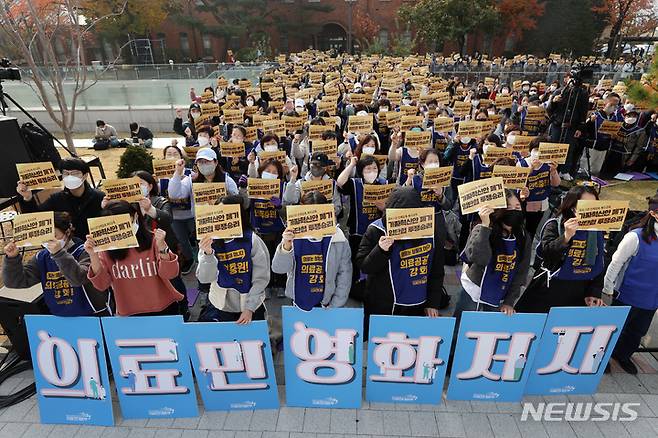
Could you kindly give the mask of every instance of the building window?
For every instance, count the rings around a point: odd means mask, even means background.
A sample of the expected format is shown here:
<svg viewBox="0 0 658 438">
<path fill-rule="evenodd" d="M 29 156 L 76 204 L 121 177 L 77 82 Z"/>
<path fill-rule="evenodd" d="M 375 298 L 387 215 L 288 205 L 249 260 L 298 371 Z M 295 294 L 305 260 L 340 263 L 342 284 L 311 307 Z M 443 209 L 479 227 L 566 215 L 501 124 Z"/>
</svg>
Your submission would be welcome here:
<svg viewBox="0 0 658 438">
<path fill-rule="evenodd" d="M 189 43 L 188 34 L 184 32 L 180 32 L 180 48 L 183 55 L 189 55 L 190 51 L 190 47 Z"/>
<path fill-rule="evenodd" d="M 202 42 L 203 46 L 204 56 L 212 56 L 212 43 L 211 36 L 207 34 L 203 34 L 202 37 Z"/>
<path fill-rule="evenodd" d="M 381 29 L 379 33 L 379 41 L 382 46 L 387 47 L 388 47 L 389 41 L 389 34 L 387 29 Z"/>
</svg>

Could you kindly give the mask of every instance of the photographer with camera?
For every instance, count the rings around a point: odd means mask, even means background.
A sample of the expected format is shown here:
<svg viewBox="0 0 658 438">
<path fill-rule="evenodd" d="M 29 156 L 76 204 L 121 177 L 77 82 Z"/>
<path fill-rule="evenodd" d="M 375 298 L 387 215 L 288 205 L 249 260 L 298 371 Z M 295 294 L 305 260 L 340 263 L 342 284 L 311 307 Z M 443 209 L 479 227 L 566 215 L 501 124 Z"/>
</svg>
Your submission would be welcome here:
<svg viewBox="0 0 658 438">
<path fill-rule="evenodd" d="M 583 126 L 585 122 L 589 104 L 588 91 L 583 85 L 583 80 L 585 76 L 591 75 L 592 71 L 584 69 L 579 71 L 575 70 L 565 77 L 566 86 L 555 91 L 549 100 L 547 108 L 547 113 L 550 119 L 549 135 L 551 142 L 560 143 L 566 143 L 570 145 L 566 163 L 559 168 L 561 178 L 567 181 L 571 181 L 577 172 L 581 155 L 583 151 L 582 140 Z"/>
<path fill-rule="evenodd" d="M 130 130 L 133 144 L 137 144 L 146 148 L 152 148 L 154 135 L 148 128 L 139 126 L 135 121 L 130 124 Z"/>
</svg>

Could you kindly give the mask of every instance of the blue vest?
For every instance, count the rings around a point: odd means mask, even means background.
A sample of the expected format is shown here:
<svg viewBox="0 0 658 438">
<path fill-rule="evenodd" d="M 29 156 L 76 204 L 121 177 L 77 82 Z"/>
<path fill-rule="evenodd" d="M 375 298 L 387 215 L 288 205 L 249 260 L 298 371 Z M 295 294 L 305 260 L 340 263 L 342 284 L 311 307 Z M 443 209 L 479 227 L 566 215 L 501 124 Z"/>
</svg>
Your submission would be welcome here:
<svg viewBox="0 0 658 438">
<path fill-rule="evenodd" d="M 592 280 L 602 272 L 604 268 L 604 237 L 603 232 L 593 231 L 577 230 L 571 242 L 565 259 L 559 270 L 557 271 L 556 278 L 562 280 L 580 280 L 585 281 Z M 597 233 L 598 248 L 598 252 L 594 265 L 585 265 L 585 258 L 588 233 Z"/>
<path fill-rule="evenodd" d="M 482 179 L 486 179 L 492 177 L 493 173 L 493 166 L 485 165 L 482 157 L 477 153 L 472 161 L 473 171 L 473 179 L 474 181 Z"/>
<path fill-rule="evenodd" d="M 518 269 L 518 258 L 517 239 L 513 237 L 511 238 L 502 240 L 502 248 L 497 248 L 493 251 L 491 260 L 486 268 L 482 279 L 481 288 L 480 301 L 493 306 L 499 306 L 501 301 L 504 300 L 515 274 Z"/>
<path fill-rule="evenodd" d="M 301 239 L 295 239 L 293 243 L 295 263 L 295 276 L 294 303 L 303 310 L 308 311 L 320 304 L 323 298 L 325 289 L 326 277 L 327 258 L 332 236 L 327 236 L 319 240 Z"/>
<path fill-rule="evenodd" d="M 411 169 L 416 169 L 418 162 L 418 158 L 411 157 L 406 147 L 403 147 L 399 164 L 399 184 L 402 185 L 404 184 L 407 178 L 407 171 Z"/>
<path fill-rule="evenodd" d="M 252 230 L 244 230 L 243 237 L 239 239 L 224 240 L 220 239 L 213 242 L 213 248 L 218 261 L 218 273 L 217 284 L 221 287 L 234 289 L 243 294 L 248 293 L 251 287 L 251 282 L 252 262 L 251 258 L 252 240 Z"/>
<path fill-rule="evenodd" d="M 607 150 L 612 144 L 612 139 L 610 135 L 604 134 L 599 134 L 598 131 L 603 122 L 606 120 L 617 122 L 622 122 L 624 118 L 619 110 L 609 116 L 601 111 L 595 111 L 595 140 L 593 145 L 594 149 L 599 150 Z"/>
<path fill-rule="evenodd" d="M 527 185 L 530 193 L 526 201 L 542 201 L 548 198 L 551 192 L 550 179 L 550 164 L 545 163 L 538 169 L 532 169 L 528 176 Z M 521 159 L 520 162 L 522 167 L 529 167 L 529 165 L 525 159 Z"/>
<path fill-rule="evenodd" d="M 382 212 L 374 205 L 363 206 L 364 184 L 362 178 L 354 178 L 352 179 L 354 186 L 354 196 L 356 208 L 355 215 L 355 231 L 351 234 L 363 235 L 370 224 L 374 221 L 382 217 Z M 378 179 L 377 182 L 381 184 L 385 184 L 385 181 Z"/>
<path fill-rule="evenodd" d="M 459 172 L 462 166 L 465 164 L 469 157 L 470 153 L 470 148 L 471 150 L 470 144 L 466 145 L 467 146 L 466 150 L 463 149 L 461 141 L 456 147 L 456 154 L 454 160 L 453 179 L 460 180 L 458 181 L 464 182 L 464 178 L 461 176 L 459 176 Z"/>
<path fill-rule="evenodd" d="M 637 254 L 631 258 L 626 269 L 622 283 L 619 289 L 620 294 L 618 298 L 622 303 L 643 309 L 650 310 L 654 310 L 658 309 L 658 287 L 656 287 L 656 270 L 658 266 L 658 241 L 648 243 L 643 240 L 641 235 L 642 229 L 636 229 L 632 231 L 638 236 L 639 242 Z"/>
<path fill-rule="evenodd" d="M 37 254 L 36 259 L 40 273 L 44 299 L 51 313 L 56 316 L 93 316 L 95 312 L 83 286 L 78 286 L 74 287 L 70 284 L 69 280 L 64 277 L 55 261 L 53 260 L 49 251 L 44 249 Z M 84 245 L 81 243 L 74 243 L 74 246 L 70 248 L 68 252 L 78 261 L 84 250 Z"/>
<path fill-rule="evenodd" d="M 437 211 L 442 211 L 441 205 L 436 194 L 433 189 L 423 189 L 422 184 L 422 180 L 423 180 L 421 175 L 414 175 L 412 181 L 412 185 L 415 190 L 420 194 L 421 200 L 425 207 L 433 207 Z"/>
<path fill-rule="evenodd" d="M 279 212 L 269 200 L 255 199 L 251 201 L 250 215 L 252 225 L 257 232 L 261 234 L 273 234 L 280 233 L 286 228 L 280 216 Z M 282 199 L 283 187 L 283 181 L 282 183 L 279 198 Z"/>
<path fill-rule="evenodd" d="M 395 305 L 408 306 L 423 304 L 427 298 L 427 289 L 434 250 L 434 238 L 425 238 L 427 239 L 397 240 L 392 244 L 389 262 L 390 275 Z M 381 219 L 375 221 L 372 225 L 383 230 L 383 224 Z"/>
</svg>

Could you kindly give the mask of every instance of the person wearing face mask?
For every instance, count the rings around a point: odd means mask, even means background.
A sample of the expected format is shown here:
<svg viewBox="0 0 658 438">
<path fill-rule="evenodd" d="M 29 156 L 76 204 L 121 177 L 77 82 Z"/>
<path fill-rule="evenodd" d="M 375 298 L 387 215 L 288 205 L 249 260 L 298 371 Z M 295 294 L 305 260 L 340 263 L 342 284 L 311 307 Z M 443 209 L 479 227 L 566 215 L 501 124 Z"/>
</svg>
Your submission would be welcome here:
<svg viewBox="0 0 658 438">
<path fill-rule="evenodd" d="M 90 257 L 90 266 L 87 277 L 97 289 L 104 290 L 111 286 L 116 304 L 116 312 L 118 316 L 180 315 L 179 303 L 184 297 L 174 287 L 170 281 L 179 274 L 179 266 L 177 256 L 169 250 L 166 241 L 166 233 L 160 229 L 152 230 L 146 223 L 138 205 L 122 201 L 110 201 L 103 212 L 105 216 L 124 214 L 129 214 L 133 221 L 133 230 L 139 246 L 135 248 L 97 251 L 95 242 L 92 236 L 88 234 L 84 247 Z"/>
<path fill-rule="evenodd" d="M 200 104 L 195 102 L 190 105 L 188 112 L 188 116 L 185 122 L 183 120 L 183 110 L 179 109 L 176 110 L 176 116 L 173 127 L 174 132 L 186 138 L 186 145 L 191 146 L 196 144 L 197 131 L 196 120 L 200 119 L 202 113 Z"/>
<path fill-rule="evenodd" d="M 453 197 L 451 187 L 423 188 L 423 179 L 425 169 L 440 168 L 439 156 L 437 151 L 433 149 L 426 149 L 421 152 L 419 156 L 419 165 L 418 172 L 412 169 L 408 170 L 408 177 L 405 185 L 414 187 L 419 193 L 424 207 L 433 207 L 437 213 L 443 210 L 448 210 L 452 207 L 453 201 Z"/>
<path fill-rule="evenodd" d="M 385 216 L 369 225 L 360 243 L 356 257 L 356 266 L 367 276 L 366 280 L 364 308 L 364 336 L 368 331 L 370 315 L 394 315 L 439 317 L 438 309 L 442 306 L 443 296 L 444 264 L 444 245 L 446 238 L 446 225 L 442 215 L 435 215 L 435 226 L 434 235 L 430 238 L 402 240 L 396 240 L 386 236 L 386 220 Z M 423 207 L 419 194 L 414 188 L 401 186 L 394 189 L 386 203 L 386 209 L 409 209 Z M 413 261 L 402 259 L 402 253 L 415 249 Z"/>
<path fill-rule="evenodd" d="M 610 135 L 604 134 L 600 134 L 598 131 L 604 121 L 623 122 L 624 118 L 619 107 L 620 97 L 615 93 L 611 93 L 606 96 L 603 109 L 595 111 L 587 122 L 589 137 L 594 139 L 593 147 L 590 153 L 591 155 L 590 164 L 592 174 L 599 175 L 601 171 L 608 152 L 612 147 L 614 139 Z"/>
<path fill-rule="evenodd" d="M 196 274 L 200 284 L 210 284 L 209 303 L 202 311 L 198 321 L 211 322 L 235 322 L 239 324 L 248 324 L 253 320 L 265 320 L 265 290 L 270 280 L 270 258 L 266 245 L 251 227 L 248 214 L 245 210 L 241 196 L 227 196 L 220 199 L 219 204 L 233 205 L 238 203 L 241 207 L 242 237 L 233 239 L 215 239 L 206 236 L 199 243 L 199 264 Z"/>
<path fill-rule="evenodd" d="M 249 161 L 247 156 L 254 148 L 252 143 L 247 140 L 247 132 L 245 127 L 241 125 L 228 125 L 229 133 L 230 131 L 229 142 L 234 143 L 242 143 L 244 146 L 244 154 L 240 157 L 221 157 L 221 147 L 214 147 L 215 151 L 219 158 L 219 163 L 223 169 L 226 169 L 227 174 L 236 181 L 242 176 L 248 174 Z"/>
<path fill-rule="evenodd" d="M 520 158 L 516 165 L 520 167 L 528 167 L 531 169 L 526 184 L 528 191 L 525 207 L 526 215 L 526 229 L 533 238 L 537 229 L 545 213 L 549 207 L 548 199 L 553 187 L 557 187 L 561 184 L 561 179 L 557 170 L 557 165 L 552 162 L 543 162 L 539 160 L 539 143 L 548 141 L 547 137 L 537 137 L 531 141 L 528 147 L 530 154 L 528 158 Z"/>
<path fill-rule="evenodd" d="M 310 161 L 309 171 L 300 179 L 296 181 L 294 185 L 296 190 L 293 204 L 298 204 L 301 198 L 302 188 L 302 181 L 309 181 L 332 180 L 332 179 L 327 173 L 327 169 L 332 166 L 336 166 L 334 162 L 330 160 L 326 153 L 317 152 L 312 154 Z M 336 218 L 339 218 L 342 211 L 342 204 L 340 194 L 338 190 L 334 190 L 332 202 L 335 208 Z"/>
<path fill-rule="evenodd" d="M 604 232 L 579 230 L 575 212 L 578 200 L 598 200 L 598 194 L 594 188 L 587 186 L 574 186 L 568 191 L 555 215 L 544 224 L 539 236 L 535 264 L 535 274 L 515 307 L 517 312 L 534 313 L 548 313 L 552 307 L 571 306 L 604 306 L 601 296 L 604 276 Z"/>
<path fill-rule="evenodd" d="M 286 151 L 280 141 L 279 137 L 273 133 L 266 133 L 260 140 L 251 152 L 246 156 L 249 164 L 247 172 L 248 177 L 255 178 L 259 178 L 259 172 L 258 170 L 261 166 L 261 160 L 260 156 L 262 152 L 276 152 L 280 150 Z M 293 160 L 286 154 L 285 159 L 286 163 L 284 167 L 284 174 L 295 166 Z"/>
<path fill-rule="evenodd" d="M 394 173 L 396 175 L 396 183 L 403 186 L 407 178 L 407 172 L 411 169 L 416 169 L 418 165 L 419 150 L 415 148 L 408 148 L 404 143 L 405 134 L 396 130 L 400 129 L 396 127 L 395 137 L 392 141 L 388 156 L 389 163 L 395 163 L 395 168 Z M 418 132 L 423 130 L 419 127 L 413 127 L 411 131 Z M 427 148 L 431 145 L 428 143 Z"/>
<path fill-rule="evenodd" d="M 338 226 L 334 235 L 324 237 L 320 239 L 304 238 L 296 238 L 293 232 L 289 229 L 284 230 L 282 242 L 277 246 L 272 262 L 272 272 L 287 275 L 285 295 L 293 300 L 294 305 L 308 312 L 315 307 L 330 308 L 343 307 L 346 303 L 352 282 L 352 267 L 350 246 L 342 230 Z M 325 196 L 317 191 L 311 191 L 304 194 L 301 204 L 324 204 L 328 202 Z M 315 269 L 304 269 L 311 266 L 315 265 Z M 314 260 L 309 264 L 308 259 Z"/>
<path fill-rule="evenodd" d="M 384 201 L 374 205 L 364 205 L 364 187 L 369 184 L 380 185 L 388 183 L 385 179 L 379 177 L 380 171 L 380 163 L 372 156 L 365 155 L 360 158 L 352 157 L 349 163 L 337 178 L 336 183 L 341 194 L 349 197 L 349 205 L 347 222 L 353 267 L 355 264 L 355 259 L 362 236 L 370 224 L 381 217 L 384 206 Z M 353 278 L 350 296 L 363 302 L 364 285 L 358 269 L 353 269 L 352 274 Z"/>
<path fill-rule="evenodd" d="M 64 186 L 64 190 L 54 193 L 47 199 L 39 204 L 37 204 L 32 192 L 21 180 L 17 182 L 17 192 L 22 198 L 20 202 L 21 211 L 25 213 L 41 211 L 60 211 L 69 213 L 72 218 L 75 236 L 81 239 L 85 238 L 88 233 L 87 219 L 100 216 L 102 211 L 101 202 L 105 195 L 104 193 L 91 187 L 87 181 L 90 171 L 89 165 L 80 158 L 68 157 L 61 160 L 59 166 Z"/>
<path fill-rule="evenodd" d="M 524 80 L 521 85 L 521 90 L 523 94 L 529 94 L 531 86 L 530 82 L 526 80 Z"/>
<path fill-rule="evenodd" d="M 617 173 L 628 170 L 632 171 L 636 170 L 639 171 L 643 170 L 643 160 L 638 159 L 643 153 L 647 143 L 647 139 L 646 130 L 638 126 L 638 113 L 633 110 L 627 113 L 624 117 L 624 121 L 618 133 L 617 137 L 613 139 L 611 147 L 608 151 L 601 169 L 601 177 L 606 178 L 613 178 Z"/>
<path fill-rule="evenodd" d="M 3 261 L 2 274 L 5 286 L 18 289 L 29 288 L 41 282 L 45 302 L 51 315 L 59 316 L 107 316 L 112 314 L 109 290 L 97 290 L 86 277 L 90 263 L 90 258 L 81 240 L 75 237 L 70 215 L 63 212 L 54 212 L 54 226 L 55 238 L 42 245 L 46 248 L 41 250 L 24 265 L 21 252 L 12 239 L 4 248 L 5 257 Z"/>
<path fill-rule="evenodd" d="M 465 165 L 467 165 L 471 154 L 471 149 L 475 147 L 476 144 L 474 139 L 468 136 L 456 135 L 453 140 L 449 145 L 444 154 L 444 159 L 446 163 L 453 165 L 453 173 L 451 185 L 454 194 L 456 193 L 457 187 L 460 184 L 467 182 L 461 172 Z"/>
<path fill-rule="evenodd" d="M 461 276 L 462 289 L 453 316 L 459 321 L 463 311 L 499 311 L 509 315 L 514 314 L 514 305 L 520 294 L 527 277 L 532 249 L 532 239 L 525 230 L 524 215 L 516 191 L 506 190 L 507 208 L 495 210 L 485 206 L 478 213 L 481 223 L 475 226 L 470 234 L 461 258 L 465 263 Z"/>
<path fill-rule="evenodd" d="M 182 200 L 189 200 L 190 209 L 186 210 L 180 209 L 174 210 L 173 228 L 180 243 L 183 256 L 186 261 L 181 269 L 184 276 L 194 268 L 194 252 L 190 240 L 194 240 L 195 231 L 194 208 L 192 189 L 193 182 L 224 182 L 228 194 L 238 194 L 238 189 L 235 181 L 222 170 L 217 164 L 217 154 L 210 148 L 203 148 L 197 152 L 195 163 L 196 171 L 189 176 L 184 175 L 186 171 L 184 159 L 177 160 L 175 172 L 168 184 L 168 191 L 169 199 Z"/>
<path fill-rule="evenodd" d="M 381 123 L 382 116 L 393 109 L 389 100 L 382 97 L 377 103 L 377 107 L 375 115 L 375 119 L 374 130 L 378 137 L 380 148 L 383 153 L 387 153 L 390 147 L 390 143 L 391 127 Z"/>
<path fill-rule="evenodd" d="M 617 248 L 607 269 L 604 280 L 603 292 L 612 298 L 612 306 L 632 306 L 613 352 L 612 356 L 628 374 L 637 374 L 637 368 L 631 359 L 632 354 L 639 348 L 642 337 L 646 335 L 658 307 L 658 289 L 655 285 L 655 271 L 658 264 L 658 196 L 649 199 L 648 212 L 636 226 L 625 235 Z"/>
<path fill-rule="evenodd" d="M 280 190 L 278 195 L 269 199 L 249 199 L 247 190 L 248 184 L 248 179 L 245 175 L 239 180 L 240 193 L 246 201 L 245 206 L 249 209 L 251 225 L 267 246 L 271 259 L 274 255 L 277 247 L 281 241 L 281 236 L 284 230 L 285 210 L 287 205 L 294 205 L 296 201 L 296 193 L 297 167 L 293 166 L 290 175 L 290 182 L 286 181 L 286 175 L 283 167 L 280 162 L 274 159 L 268 159 L 262 163 L 255 178 L 280 180 Z M 285 277 L 279 274 L 273 274 L 267 287 L 271 289 L 271 295 L 282 297 L 285 284 Z"/>
</svg>

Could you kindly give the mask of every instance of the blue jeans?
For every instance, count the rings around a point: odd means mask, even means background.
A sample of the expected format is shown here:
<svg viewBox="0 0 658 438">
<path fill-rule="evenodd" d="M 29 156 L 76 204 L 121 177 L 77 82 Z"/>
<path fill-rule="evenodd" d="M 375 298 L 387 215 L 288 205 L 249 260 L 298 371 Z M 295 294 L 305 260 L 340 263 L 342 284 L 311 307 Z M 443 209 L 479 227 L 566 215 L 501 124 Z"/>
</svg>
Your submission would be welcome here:
<svg viewBox="0 0 658 438">
<path fill-rule="evenodd" d="M 204 308 L 199 316 L 199 322 L 236 322 L 240 317 L 240 313 L 233 312 L 229 312 L 218 309 L 209 302 Z M 261 305 L 252 315 L 252 321 L 265 320 L 265 306 Z"/>
<path fill-rule="evenodd" d="M 183 256 L 189 260 L 194 260 L 194 251 L 189 239 L 196 237 L 195 236 L 195 232 L 196 230 L 194 217 L 186 219 L 174 219 L 172 222 L 172 226 L 180 245 Z"/>
</svg>

